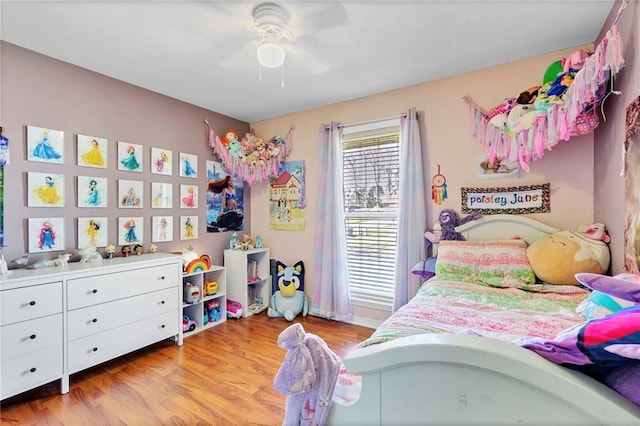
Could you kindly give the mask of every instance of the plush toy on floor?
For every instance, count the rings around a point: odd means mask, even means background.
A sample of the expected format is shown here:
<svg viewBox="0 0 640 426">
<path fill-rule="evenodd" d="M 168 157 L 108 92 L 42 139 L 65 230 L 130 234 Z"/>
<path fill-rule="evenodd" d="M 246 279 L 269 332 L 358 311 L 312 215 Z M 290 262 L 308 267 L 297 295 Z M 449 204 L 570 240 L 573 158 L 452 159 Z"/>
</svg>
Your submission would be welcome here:
<svg viewBox="0 0 640 426">
<path fill-rule="evenodd" d="M 278 393 L 286 395 L 285 417 L 283 421 L 283 425 L 313 426 L 326 424 L 332 402 L 332 397 L 340 369 L 341 359 L 333 352 L 329 348 L 321 338 L 305 331 L 300 323 L 296 323 L 283 330 L 278 338 L 278 345 L 288 351 L 274 380 L 274 388 Z"/>
<path fill-rule="evenodd" d="M 304 265 L 302 261 L 297 262 L 292 266 L 288 266 L 276 259 L 276 265 L 277 279 L 273 284 L 271 303 L 267 313 L 269 317 L 283 317 L 289 321 L 293 321 L 296 316 L 301 313 L 305 316 L 308 314 L 308 301 L 304 291 Z"/>
</svg>

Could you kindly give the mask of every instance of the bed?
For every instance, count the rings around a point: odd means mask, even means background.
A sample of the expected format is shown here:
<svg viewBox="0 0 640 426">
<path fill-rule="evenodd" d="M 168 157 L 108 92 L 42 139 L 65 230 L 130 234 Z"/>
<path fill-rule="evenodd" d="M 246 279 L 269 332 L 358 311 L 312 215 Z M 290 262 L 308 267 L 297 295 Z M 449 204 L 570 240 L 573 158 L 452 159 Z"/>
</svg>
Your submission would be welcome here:
<svg viewBox="0 0 640 426">
<path fill-rule="evenodd" d="M 577 287 L 554 290 L 549 303 L 536 292 L 486 286 L 484 301 L 507 297 L 504 293 L 511 293 L 515 301 L 495 318 L 486 321 L 481 295 L 462 283 L 440 279 L 436 276 L 425 283 L 412 301 L 392 316 L 343 360 L 348 377 L 361 377 L 360 397 L 348 406 L 333 402 L 327 423 L 332 425 L 415 424 L 565 424 L 578 425 L 601 424 L 640 424 L 640 407 L 607 386 L 583 373 L 552 363 L 534 352 L 512 343 L 519 333 L 550 338 L 564 328 L 580 322 L 579 314 L 575 312 L 576 304 L 588 295 L 587 290 Z M 468 223 L 458 228 L 468 241 L 512 239 L 516 234 L 529 243 L 559 230 L 526 217 L 496 214 Z M 416 306 L 436 294 L 442 307 L 429 315 L 415 313 Z M 546 316 L 536 317 L 538 308 L 549 311 L 554 320 Z M 457 320 L 446 320 L 457 311 L 462 313 Z M 460 294 L 463 301 L 454 306 Z M 439 314 L 444 318 L 442 322 L 436 321 Z M 482 322 L 482 331 L 474 327 Z"/>
</svg>

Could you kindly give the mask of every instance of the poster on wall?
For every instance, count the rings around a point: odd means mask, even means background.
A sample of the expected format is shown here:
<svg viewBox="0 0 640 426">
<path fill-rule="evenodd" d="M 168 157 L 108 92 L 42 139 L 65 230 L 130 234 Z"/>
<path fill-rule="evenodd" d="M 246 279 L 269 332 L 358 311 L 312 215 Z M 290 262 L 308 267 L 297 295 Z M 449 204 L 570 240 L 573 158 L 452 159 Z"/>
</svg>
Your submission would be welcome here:
<svg viewBox="0 0 640 426">
<path fill-rule="evenodd" d="M 269 206 L 270 222 L 270 228 L 276 230 L 284 230 L 295 231 L 304 230 L 305 226 L 305 209 L 306 205 L 305 188 L 305 167 L 303 159 L 296 161 L 287 161 L 283 163 L 278 176 L 270 178 Z"/>
<path fill-rule="evenodd" d="M 79 217 L 77 223 L 78 248 L 83 249 L 89 247 L 104 247 L 107 245 L 108 227 L 108 222 L 107 217 Z"/>
<path fill-rule="evenodd" d="M 64 218 L 60 217 L 54 218 L 30 218 L 28 221 L 28 230 L 29 242 L 28 253 L 34 253 L 65 250 L 64 229 Z"/>
<path fill-rule="evenodd" d="M 57 130 L 37 127 L 35 126 L 27 126 L 27 160 L 60 164 L 64 164 L 64 132 Z"/>
<path fill-rule="evenodd" d="M 511 214 L 544 213 L 550 212 L 550 182 L 545 184 L 513 187 L 475 188 L 461 187 L 462 213 L 479 213 L 483 215 L 502 214 Z"/>
<path fill-rule="evenodd" d="M 477 159 L 477 175 L 479 179 L 498 179 L 515 178 L 519 177 L 520 167 L 517 162 L 511 162 L 506 159 L 497 157 L 492 161 L 490 161 L 489 154 L 485 153 L 479 155 Z"/>
<path fill-rule="evenodd" d="M 640 95 L 626 108 L 625 135 L 624 147 L 625 151 L 624 178 L 625 184 L 625 228 L 624 237 L 625 269 L 627 273 L 640 274 L 640 241 L 638 237 L 640 230 L 640 117 Z"/>
<path fill-rule="evenodd" d="M 221 162 L 208 160 L 206 163 L 206 184 L 207 232 L 240 231 L 244 229 L 244 205 L 243 198 L 244 186 L 243 182 L 230 174 Z"/>
</svg>

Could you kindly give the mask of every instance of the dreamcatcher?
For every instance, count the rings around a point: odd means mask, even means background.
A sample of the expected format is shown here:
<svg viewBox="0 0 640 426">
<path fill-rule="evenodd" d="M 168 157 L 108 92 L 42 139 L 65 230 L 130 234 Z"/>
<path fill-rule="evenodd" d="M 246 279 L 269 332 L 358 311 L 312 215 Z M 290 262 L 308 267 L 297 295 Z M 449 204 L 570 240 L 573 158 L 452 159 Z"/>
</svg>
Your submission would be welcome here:
<svg viewBox="0 0 640 426">
<path fill-rule="evenodd" d="M 432 177 L 432 199 L 436 204 L 440 205 L 447 197 L 447 187 L 446 180 L 445 176 L 440 173 L 440 166 L 438 163 L 437 167 L 439 172 Z"/>
<path fill-rule="evenodd" d="M 240 138 L 236 132 L 231 129 L 226 131 L 222 138 L 217 135 L 205 119 L 205 122 L 209 128 L 209 144 L 218 158 L 222 161 L 228 171 L 239 179 L 245 181 L 250 185 L 257 181 L 267 180 L 271 176 L 277 177 L 283 163 L 291 150 L 291 131 L 295 128 L 291 126 L 284 138 L 276 136 L 265 142 L 262 138 L 257 137 L 252 131 Z"/>
</svg>

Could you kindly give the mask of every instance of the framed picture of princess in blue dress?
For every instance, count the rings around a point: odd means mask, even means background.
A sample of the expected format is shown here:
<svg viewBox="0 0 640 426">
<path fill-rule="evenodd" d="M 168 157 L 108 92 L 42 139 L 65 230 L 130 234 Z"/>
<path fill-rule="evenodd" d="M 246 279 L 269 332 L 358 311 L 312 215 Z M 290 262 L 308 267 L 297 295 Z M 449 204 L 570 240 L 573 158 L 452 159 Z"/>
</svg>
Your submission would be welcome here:
<svg viewBox="0 0 640 426">
<path fill-rule="evenodd" d="M 43 218 L 30 218 L 28 221 L 28 234 L 29 238 L 28 253 L 37 253 L 55 251 L 60 251 L 65 249 L 64 228 L 64 218 L 60 217 L 54 218 Z"/>
<path fill-rule="evenodd" d="M 107 139 L 96 137 L 77 134 L 77 162 L 78 166 L 101 168 L 107 168 L 108 143 Z"/>
<path fill-rule="evenodd" d="M 78 201 L 77 203 L 78 207 L 99 208 L 106 208 L 108 205 L 108 179 L 106 178 L 87 176 L 78 176 Z"/>
<path fill-rule="evenodd" d="M 117 150 L 118 170 L 134 172 L 143 172 L 143 149 L 142 145 L 127 142 L 119 141 Z"/>
<path fill-rule="evenodd" d="M 27 160 L 61 164 L 64 164 L 64 133 L 63 131 L 31 126 L 27 126 Z"/>
<path fill-rule="evenodd" d="M 143 244 L 144 226 L 144 222 L 142 217 L 118 217 L 118 244 L 120 245 Z"/>
<path fill-rule="evenodd" d="M 64 207 L 64 175 L 60 174 L 47 173 L 29 172 L 27 177 L 28 185 L 28 207 Z"/>
<path fill-rule="evenodd" d="M 198 159 L 197 155 L 184 153 L 180 152 L 179 171 L 179 177 L 198 178 Z"/>
</svg>

